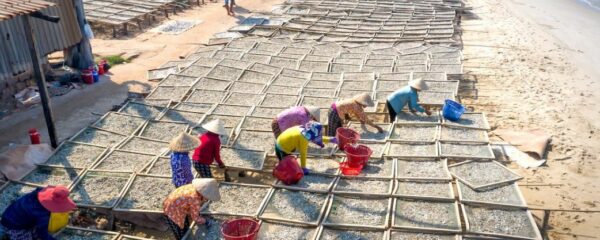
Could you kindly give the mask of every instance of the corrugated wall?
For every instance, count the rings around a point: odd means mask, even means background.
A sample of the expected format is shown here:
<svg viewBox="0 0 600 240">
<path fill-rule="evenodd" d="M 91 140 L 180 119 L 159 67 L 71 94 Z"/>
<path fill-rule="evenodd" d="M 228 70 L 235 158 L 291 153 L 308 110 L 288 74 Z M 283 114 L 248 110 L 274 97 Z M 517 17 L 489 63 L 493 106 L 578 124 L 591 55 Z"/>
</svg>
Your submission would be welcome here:
<svg viewBox="0 0 600 240">
<path fill-rule="evenodd" d="M 72 0 L 49 0 L 57 5 L 41 11 L 49 15 L 58 16 L 62 19 L 57 24 L 36 19 L 32 19 L 36 42 L 41 55 L 44 56 L 55 51 L 59 51 L 74 45 L 81 40 L 82 34 L 78 25 Z M 6 83 L 7 79 L 17 74 L 24 72 L 31 68 L 31 61 L 29 55 L 28 48 L 23 30 L 22 19 L 18 17 L 12 19 L 0 22 L 0 83 Z M 0 84 L 0 89 L 4 87 L 4 84 Z"/>
</svg>

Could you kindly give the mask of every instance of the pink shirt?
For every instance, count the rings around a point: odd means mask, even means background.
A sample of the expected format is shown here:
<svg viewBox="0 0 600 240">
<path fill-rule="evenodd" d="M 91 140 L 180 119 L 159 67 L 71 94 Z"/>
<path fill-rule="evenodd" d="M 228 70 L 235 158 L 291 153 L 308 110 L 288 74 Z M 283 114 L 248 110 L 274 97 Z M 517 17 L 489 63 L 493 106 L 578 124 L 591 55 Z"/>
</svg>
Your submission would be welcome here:
<svg viewBox="0 0 600 240">
<path fill-rule="evenodd" d="M 282 132 L 289 128 L 300 125 L 303 125 L 311 120 L 310 114 L 306 110 L 303 106 L 295 106 L 297 107 L 292 107 L 283 111 L 277 115 L 277 120 L 279 127 Z"/>
</svg>

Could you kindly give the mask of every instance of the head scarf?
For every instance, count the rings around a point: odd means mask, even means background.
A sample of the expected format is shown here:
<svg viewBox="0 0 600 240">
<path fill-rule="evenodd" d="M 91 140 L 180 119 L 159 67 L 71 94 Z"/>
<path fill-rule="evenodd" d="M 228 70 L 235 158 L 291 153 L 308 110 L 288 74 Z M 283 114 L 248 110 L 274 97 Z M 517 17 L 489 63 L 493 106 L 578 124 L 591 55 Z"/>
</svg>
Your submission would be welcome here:
<svg viewBox="0 0 600 240">
<path fill-rule="evenodd" d="M 311 121 L 300 127 L 301 129 L 301 134 L 308 140 L 323 148 L 324 146 L 322 138 L 322 125 L 317 122 Z"/>
</svg>

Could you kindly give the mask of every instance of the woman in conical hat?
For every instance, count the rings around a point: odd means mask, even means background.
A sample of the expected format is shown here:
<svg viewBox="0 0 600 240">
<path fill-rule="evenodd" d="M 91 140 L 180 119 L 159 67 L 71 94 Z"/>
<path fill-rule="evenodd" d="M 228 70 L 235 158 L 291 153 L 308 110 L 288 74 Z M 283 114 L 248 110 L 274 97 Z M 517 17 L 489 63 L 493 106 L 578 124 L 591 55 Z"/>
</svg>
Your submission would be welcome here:
<svg viewBox="0 0 600 240">
<path fill-rule="evenodd" d="M 271 126 L 273 132 L 276 138 L 284 131 L 292 127 L 306 124 L 310 121 L 320 122 L 320 109 L 316 107 L 312 106 L 295 106 L 287 109 L 278 114 L 273 120 Z"/>
<path fill-rule="evenodd" d="M 176 239 L 182 239 L 189 228 L 190 224 L 190 220 L 192 220 L 198 225 L 202 225 L 208 222 L 206 219 L 200 215 L 201 206 L 208 201 L 220 201 L 219 183 L 213 179 L 194 179 L 191 183 L 179 187 L 169 194 L 163 203 L 163 211 L 165 215 L 167 224 L 173 233 Z"/>
<path fill-rule="evenodd" d="M 362 93 L 364 94 L 359 94 L 350 99 L 346 99 L 336 102 L 331 105 L 331 109 L 328 116 L 328 122 L 329 126 L 327 136 L 335 136 L 337 129 L 343 126 L 345 120 L 357 120 L 364 124 L 370 125 L 378 130 L 381 134 L 384 130 L 379 126 L 373 123 L 367 116 L 364 111 L 365 108 L 374 106 L 374 102 L 372 100 L 370 95 L 366 93 Z"/>
<path fill-rule="evenodd" d="M 200 145 L 199 140 L 192 136 L 186 133 L 181 133 L 170 142 L 169 147 L 172 152 L 171 157 L 172 181 L 175 187 L 179 187 L 183 185 L 189 184 L 193 181 L 193 176 L 191 168 L 191 162 L 189 156 L 189 152 L 193 150 Z"/>
<path fill-rule="evenodd" d="M 412 113 L 416 113 L 416 111 L 426 113 L 427 115 L 431 115 L 430 111 L 425 109 L 418 104 L 418 92 L 428 89 L 426 82 L 421 79 L 415 79 L 410 81 L 409 81 L 408 85 L 390 94 L 387 98 L 386 104 L 390 117 L 391 122 L 395 121 L 397 113 L 401 112 L 406 105 Z"/>
<path fill-rule="evenodd" d="M 215 119 L 205 124 L 201 127 L 207 131 L 198 138 L 201 143 L 195 150 L 193 156 L 193 163 L 194 167 L 198 173 L 202 178 L 212 178 L 212 174 L 210 166 L 215 160 L 217 162 L 220 168 L 224 168 L 225 166 L 220 156 L 220 150 L 221 146 L 220 135 L 227 135 L 227 131 L 225 130 L 223 121 L 219 119 Z"/>
</svg>

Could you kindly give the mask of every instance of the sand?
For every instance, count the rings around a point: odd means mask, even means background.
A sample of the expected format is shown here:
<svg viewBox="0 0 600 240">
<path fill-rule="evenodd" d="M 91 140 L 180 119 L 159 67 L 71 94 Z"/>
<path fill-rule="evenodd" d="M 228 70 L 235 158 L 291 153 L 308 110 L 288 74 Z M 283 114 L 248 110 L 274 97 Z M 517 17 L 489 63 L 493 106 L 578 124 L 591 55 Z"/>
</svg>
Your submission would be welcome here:
<svg viewBox="0 0 600 240">
<path fill-rule="evenodd" d="M 547 208 L 578 209 L 596 209 L 598 205 L 597 194 L 599 185 L 597 181 L 599 164 L 596 160 L 600 154 L 600 137 L 597 133 L 600 126 L 598 105 L 600 95 L 595 92 L 598 88 L 600 73 L 598 69 L 600 49 L 595 43 L 600 35 L 600 14 L 596 10 L 590 9 L 581 1 L 568 1 L 518 0 L 512 1 L 490 0 L 468 0 L 467 5 L 475 8 L 472 16 L 462 18 L 465 63 L 465 71 L 477 75 L 479 99 L 462 98 L 463 102 L 468 104 L 477 103 L 474 110 L 486 112 L 491 128 L 524 129 L 543 129 L 553 135 L 552 146 L 548 153 L 548 166 L 536 169 L 519 169 L 518 173 L 525 177 L 525 182 L 564 185 L 551 187 L 521 187 L 523 193 L 529 205 Z M 553 239 L 571 239 L 573 235 L 597 236 L 600 219 L 600 214 L 564 213 L 551 215 L 550 224 L 557 230 L 549 233 Z"/>
</svg>

